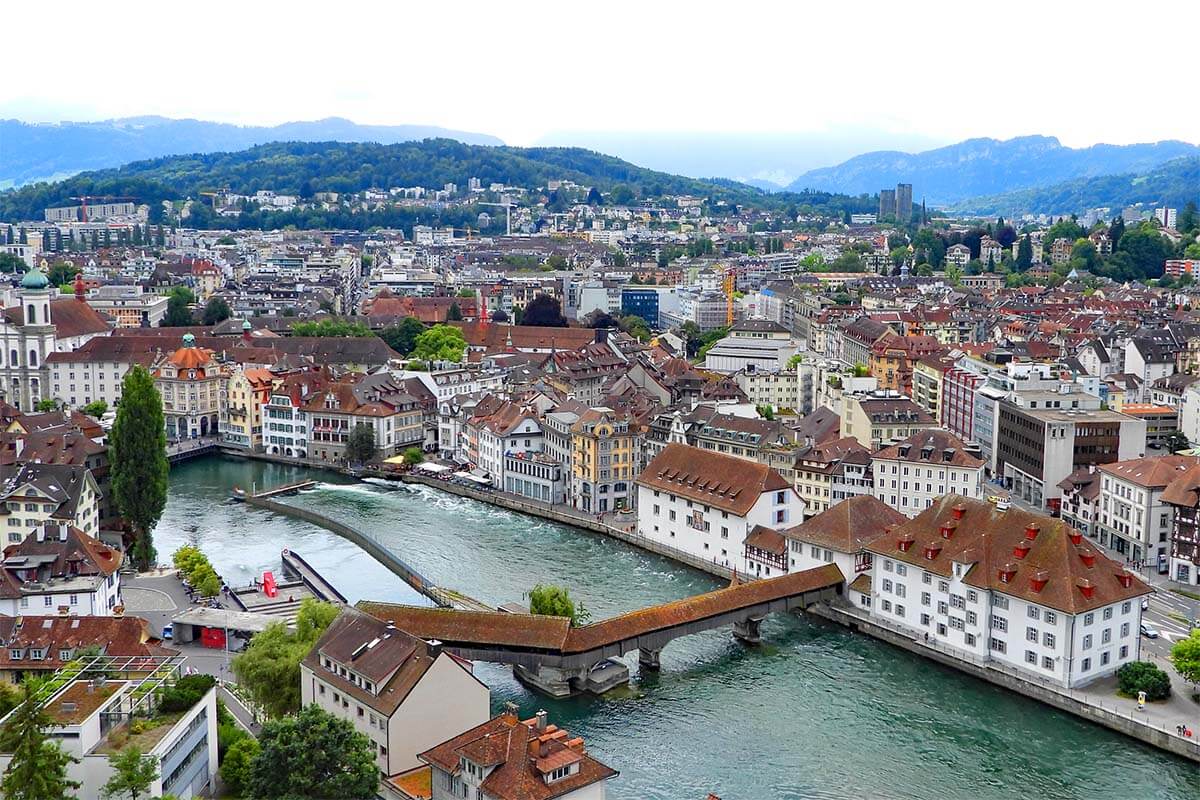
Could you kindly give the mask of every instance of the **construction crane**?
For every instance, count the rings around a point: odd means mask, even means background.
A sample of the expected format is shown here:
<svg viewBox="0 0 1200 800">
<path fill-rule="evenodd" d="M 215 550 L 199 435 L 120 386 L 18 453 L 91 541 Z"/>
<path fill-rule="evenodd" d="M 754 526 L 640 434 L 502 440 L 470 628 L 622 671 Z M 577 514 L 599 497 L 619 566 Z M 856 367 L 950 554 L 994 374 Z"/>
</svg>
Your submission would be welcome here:
<svg viewBox="0 0 1200 800">
<path fill-rule="evenodd" d="M 736 268 L 731 266 L 725 269 L 723 279 L 723 288 L 726 299 L 726 327 L 732 327 L 734 320 L 734 296 L 736 289 Z"/>
<path fill-rule="evenodd" d="M 69 198 L 69 199 L 81 202 L 81 221 L 86 224 L 89 220 L 88 219 L 87 200 L 101 199 L 97 196 L 82 195 L 84 196 L 76 196 Z"/>
<path fill-rule="evenodd" d="M 475 205 L 498 207 L 504 208 L 506 212 L 506 235 L 511 237 L 511 210 L 515 205 L 510 201 L 500 203 L 486 202 L 480 202 Z"/>
</svg>

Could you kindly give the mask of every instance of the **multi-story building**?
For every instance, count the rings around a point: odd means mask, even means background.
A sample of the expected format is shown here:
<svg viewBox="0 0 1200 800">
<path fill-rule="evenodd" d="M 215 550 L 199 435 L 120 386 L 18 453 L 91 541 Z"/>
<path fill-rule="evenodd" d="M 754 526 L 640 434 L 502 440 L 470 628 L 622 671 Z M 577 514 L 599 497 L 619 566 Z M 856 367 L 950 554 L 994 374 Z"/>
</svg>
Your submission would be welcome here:
<svg viewBox="0 0 1200 800">
<path fill-rule="evenodd" d="M 1194 466 L 1175 478 L 1163 492 L 1161 500 L 1172 509 L 1172 521 L 1169 577 L 1176 582 L 1192 586 L 1200 585 L 1200 466 Z"/>
<path fill-rule="evenodd" d="M 1132 459 L 1101 465 L 1098 469 L 1101 481 L 1099 517 L 1096 529 L 1100 543 L 1128 561 L 1139 562 L 1146 561 L 1165 573 L 1169 567 L 1173 506 L 1163 500 L 1164 490 L 1181 475 L 1200 463 L 1200 457 L 1168 455 Z"/>
<path fill-rule="evenodd" d="M 1060 516 L 1063 521 L 1093 539 L 1097 539 L 1099 535 L 1097 528 L 1100 514 L 1100 497 L 1101 477 L 1093 463 L 1074 471 L 1058 485 L 1062 492 L 1060 508 Z"/>
<path fill-rule="evenodd" d="M 1092 464 L 1100 465 L 1142 456 L 1145 444 L 1145 422 L 1108 410 L 1046 409 L 1023 408 L 1010 401 L 1003 401 L 998 405 L 996 444 L 997 472 L 1016 495 L 1035 507 L 1057 509 L 1061 495 L 1060 483 L 1076 469 Z"/>
<path fill-rule="evenodd" d="M 641 536 L 694 557 L 733 569 L 746 571 L 745 546 L 747 537 L 756 526 L 778 530 L 802 522 L 804 505 L 794 487 L 778 473 L 765 465 L 681 444 L 671 443 L 650 462 L 637 479 L 638 530 Z"/>
<path fill-rule="evenodd" d="M 855 438 L 865 447 L 876 451 L 886 444 L 905 439 L 923 429 L 936 427 L 936 422 L 927 412 L 908 399 L 895 392 L 876 391 L 869 394 L 843 396 L 841 419 L 841 436 Z"/>
<path fill-rule="evenodd" d="M 730 328 L 729 335 L 714 343 L 706 354 L 704 368 L 712 371 L 730 373 L 750 369 L 763 372 L 777 372 L 785 369 L 799 348 L 786 327 L 768 320 L 758 319 L 741 321 Z"/>
<path fill-rule="evenodd" d="M 431 800 L 576 800 L 606 800 L 606 782 L 619 774 L 587 753 L 583 740 L 548 722 L 547 713 L 540 710 L 534 718 L 520 721 L 513 705 L 501 715 L 456 736 L 421 754 L 420 758 L 427 766 L 429 783 L 423 775 L 419 781 L 430 788 Z"/>
<path fill-rule="evenodd" d="M 421 766 L 418 754 L 488 719 L 490 691 L 472 674 L 470 662 L 452 656 L 437 645 L 411 636 L 388 623 L 348 607 L 332 623 L 300 665 L 302 705 L 314 705 L 347 722 L 370 740 L 378 766 L 384 778 Z"/>
<path fill-rule="evenodd" d="M 790 453 L 793 463 L 794 484 L 798 493 L 805 504 L 807 513 L 812 514 L 823 512 L 836 502 L 834 498 L 834 484 L 840 470 L 846 462 L 870 465 L 870 452 L 854 437 L 840 437 L 821 442 L 806 441 Z"/>
<path fill-rule="evenodd" d="M 977 448 L 970 449 L 958 438 L 944 430 L 931 429 L 921 431 L 899 443 L 880 450 L 871 457 L 874 480 L 874 496 L 911 518 L 932 506 L 939 497 L 950 493 L 980 500 L 984 493 L 984 463 Z"/>
<path fill-rule="evenodd" d="M 575 507 L 585 512 L 600 513 L 630 509 L 635 496 L 632 486 L 638 472 L 638 456 L 640 452 L 638 427 L 628 414 L 605 407 L 598 407 L 585 410 L 571 427 L 572 460 L 572 502 Z"/>
<path fill-rule="evenodd" d="M 143 727 L 136 739 L 144 743 L 143 757 L 156 765 L 144 796 L 188 798 L 210 796 L 215 790 L 218 760 L 216 687 L 209 690 L 193 706 L 178 714 L 156 714 L 155 704 L 165 679 L 172 682 L 178 678 L 180 658 L 174 655 L 138 658 L 139 665 L 150 668 L 149 673 L 130 669 L 119 657 L 99 665 L 110 676 L 79 673 L 78 665 L 59 671 L 50 680 L 51 685 L 59 687 L 40 700 L 42 711 L 52 722 L 45 734 L 72 758 L 65 766 L 66 778 L 80 785 L 70 793 L 81 800 L 99 800 L 111 796 L 105 784 L 118 774 L 110 758 L 127 748 L 135 723 L 141 722 Z M 13 755 L 0 752 L 0 769 L 7 769 Z M 39 648 L 27 647 L 30 654 Z"/>
<path fill-rule="evenodd" d="M 30 531 L 43 527 L 48 523 L 73 526 L 94 539 L 99 537 L 101 496 L 99 487 L 90 470 L 82 465 L 40 463 L 27 461 L 19 464 L 0 466 L 0 518 L 3 518 L 4 546 L 22 543 Z"/>
<path fill-rule="evenodd" d="M 230 370 L 226 383 L 226 395 L 221 405 L 219 419 L 222 441 L 232 446 L 258 451 L 263 447 L 263 406 L 271 400 L 275 377 L 268 369 L 237 365 Z"/>
<path fill-rule="evenodd" d="M 217 435 L 220 428 L 219 421 L 221 405 L 224 400 L 224 387 L 225 375 L 212 350 L 196 347 L 194 335 L 188 333 L 183 336 L 182 347 L 169 354 L 160 355 L 152 364 L 151 373 L 162 398 L 167 439 L 173 441 Z"/>
<path fill-rule="evenodd" d="M 488 409 L 486 414 L 472 418 L 467 424 L 476 429 L 478 456 L 475 460 L 477 467 L 488 475 L 496 486 L 505 486 L 505 460 L 510 456 L 541 453 L 543 445 L 543 435 L 536 411 L 532 408 L 516 403 L 506 401 L 497 407 Z"/>
<path fill-rule="evenodd" d="M 832 563 L 837 565 L 849 584 L 871 570 L 872 560 L 865 546 L 892 527 L 905 521 L 906 517 L 890 506 L 870 495 L 859 495 L 807 519 L 800 524 L 779 531 L 787 541 L 788 569 L 791 573 Z M 869 574 L 865 578 L 869 587 Z"/>
<path fill-rule="evenodd" d="M 149 368 L 157 356 L 156 352 L 140 343 L 123 336 L 95 336 L 76 349 L 51 353 L 46 360 L 54 397 L 74 407 L 80 407 L 100 400 L 114 409 L 120 402 L 124 376 L 133 365 Z"/>
<path fill-rule="evenodd" d="M 93 309 L 114 319 L 117 327 L 130 328 L 151 328 L 159 326 L 165 317 L 169 301 L 168 295 L 149 293 L 139 284 L 133 285 L 121 285 L 101 286 L 94 289 L 87 295 L 87 302 Z"/>
<path fill-rule="evenodd" d="M 1033 680 L 1073 688 L 1111 674 L 1140 655 L 1141 598 L 1153 590 L 1062 521 L 1012 508 L 1001 512 L 987 502 L 948 495 L 908 522 L 893 528 L 866 545 L 874 560 L 869 607 L 871 620 L 919 639 L 924 637 L 974 663 L 991 662 Z"/>
<path fill-rule="evenodd" d="M 34 612 L 82 615 L 112 615 L 115 607 L 121 604 L 120 568 L 123 554 L 69 524 L 47 522 L 27 532 L 22 543 L 7 545 L 0 575 L 0 616 L 18 616 Z"/>
</svg>

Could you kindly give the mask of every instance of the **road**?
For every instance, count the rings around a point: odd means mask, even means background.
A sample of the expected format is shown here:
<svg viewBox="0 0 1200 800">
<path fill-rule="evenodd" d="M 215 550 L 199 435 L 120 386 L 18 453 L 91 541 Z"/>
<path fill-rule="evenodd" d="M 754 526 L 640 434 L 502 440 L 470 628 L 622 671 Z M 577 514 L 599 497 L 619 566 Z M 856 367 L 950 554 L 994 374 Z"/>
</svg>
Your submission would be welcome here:
<svg viewBox="0 0 1200 800">
<path fill-rule="evenodd" d="M 1200 603 L 1172 592 L 1163 586 L 1156 586 L 1155 594 L 1150 597 L 1149 608 L 1143 612 L 1143 619 L 1157 629 L 1160 635 L 1157 639 L 1142 638 L 1143 649 L 1161 657 L 1167 657 L 1174 643 L 1190 634 L 1190 621 L 1200 619 Z"/>
</svg>

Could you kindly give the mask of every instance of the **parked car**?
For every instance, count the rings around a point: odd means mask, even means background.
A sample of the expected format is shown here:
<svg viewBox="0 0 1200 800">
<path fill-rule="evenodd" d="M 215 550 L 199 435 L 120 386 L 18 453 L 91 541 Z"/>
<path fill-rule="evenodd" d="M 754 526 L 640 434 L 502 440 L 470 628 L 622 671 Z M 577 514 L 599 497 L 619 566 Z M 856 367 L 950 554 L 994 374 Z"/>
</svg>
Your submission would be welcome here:
<svg viewBox="0 0 1200 800">
<path fill-rule="evenodd" d="M 1141 608 L 1143 611 L 1148 610 L 1149 606 L 1149 596 L 1142 598 L 1141 604 Z"/>
<path fill-rule="evenodd" d="M 1140 634 L 1150 639 L 1155 639 L 1159 637 L 1159 631 L 1148 623 L 1143 622 L 1140 626 Z"/>
<path fill-rule="evenodd" d="M 173 625 L 169 623 L 164 625 L 162 631 L 162 639 L 167 640 L 171 640 L 173 637 Z"/>
</svg>

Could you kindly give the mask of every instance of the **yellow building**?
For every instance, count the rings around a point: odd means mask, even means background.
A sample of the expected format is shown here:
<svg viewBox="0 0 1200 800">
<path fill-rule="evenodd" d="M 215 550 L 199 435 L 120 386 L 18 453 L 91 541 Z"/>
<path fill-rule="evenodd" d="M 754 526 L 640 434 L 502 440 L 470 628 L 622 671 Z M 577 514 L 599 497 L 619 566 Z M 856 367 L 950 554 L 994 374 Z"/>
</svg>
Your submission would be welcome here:
<svg viewBox="0 0 1200 800">
<path fill-rule="evenodd" d="M 640 450 L 637 440 L 639 435 L 637 427 L 627 414 L 604 407 L 597 407 L 584 412 L 571 428 L 572 476 L 572 501 L 575 508 L 595 514 L 631 508 L 634 491 L 633 482 L 641 469 L 636 457 Z"/>
<path fill-rule="evenodd" d="M 225 399 L 221 407 L 221 428 L 223 442 L 255 451 L 262 447 L 262 406 L 268 402 L 275 383 L 273 374 L 267 369 L 239 365 L 230 374 L 227 381 Z"/>
</svg>

